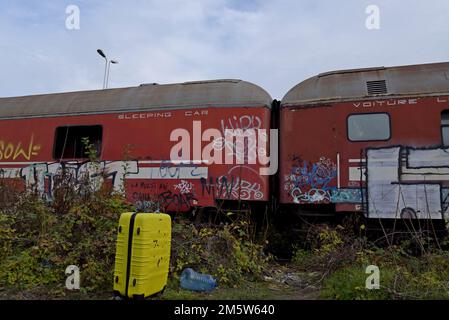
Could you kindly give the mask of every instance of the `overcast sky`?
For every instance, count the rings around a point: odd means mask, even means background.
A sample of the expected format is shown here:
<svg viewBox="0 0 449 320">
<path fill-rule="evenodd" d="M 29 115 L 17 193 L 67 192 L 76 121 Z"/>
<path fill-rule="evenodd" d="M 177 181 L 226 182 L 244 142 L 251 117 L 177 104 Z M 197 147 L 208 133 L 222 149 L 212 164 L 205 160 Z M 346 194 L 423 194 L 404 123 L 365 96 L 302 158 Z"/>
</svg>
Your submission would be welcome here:
<svg viewBox="0 0 449 320">
<path fill-rule="evenodd" d="M 112 58 L 119 60 L 120 64 L 111 67 L 110 87 L 136 86 L 142 83 L 168 83 L 212 79 L 235 78 L 250 81 L 263 87 L 275 98 L 281 99 L 290 88 L 309 77 L 322 72 L 340 69 L 449 61 L 449 0 L 443 0 L 343 0 L 129 0 L 125 1 L 85 0 L 0 0 L 0 97 L 68 91 L 101 89 L 105 62 L 95 52 L 100 47 Z M 380 30 L 368 30 L 365 25 L 367 5 L 376 4 L 380 10 Z M 66 7 L 76 4 L 80 10 L 80 30 L 66 29 Z"/>
</svg>

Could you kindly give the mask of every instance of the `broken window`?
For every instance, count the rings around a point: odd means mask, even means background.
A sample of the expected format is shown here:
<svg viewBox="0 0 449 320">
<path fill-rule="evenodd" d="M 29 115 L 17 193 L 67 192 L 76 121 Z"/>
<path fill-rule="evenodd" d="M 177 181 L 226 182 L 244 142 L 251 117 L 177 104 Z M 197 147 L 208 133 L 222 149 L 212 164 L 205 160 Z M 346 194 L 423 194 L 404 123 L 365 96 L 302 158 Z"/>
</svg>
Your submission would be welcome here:
<svg viewBox="0 0 449 320">
<path fill-rule="evenodd" d="M 93 150 L 98 158 L 101 154 L 102 144 L 102 126 L 98 125 L 93 126 L 73 126 L 59 127 L 56 129 L 56 133 L 54 151 L 54 159 L 59 161 L 62 160 L 84 159 L 89 158 L 89 145 L 93 146 Z M 88 141 L 88 145 L 86 145 L 86 141 Z"/>
</svg>

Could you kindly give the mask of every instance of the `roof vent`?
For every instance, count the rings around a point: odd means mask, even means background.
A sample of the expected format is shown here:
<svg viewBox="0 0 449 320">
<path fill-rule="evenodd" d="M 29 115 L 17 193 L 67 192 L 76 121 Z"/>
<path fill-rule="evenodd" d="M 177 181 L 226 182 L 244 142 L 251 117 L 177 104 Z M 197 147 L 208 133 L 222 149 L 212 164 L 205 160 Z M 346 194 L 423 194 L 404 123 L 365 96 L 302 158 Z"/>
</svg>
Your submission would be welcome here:
<svg viewBox="0 0 449 320">
<path fill-rule="evenodd" d="M 387 87 L 386 80 L 380 80 L 378 81 L 367 81 L 367 90 L 369 95 L 374 95 L 387 94 L 388 92 Z"/>
</svg>

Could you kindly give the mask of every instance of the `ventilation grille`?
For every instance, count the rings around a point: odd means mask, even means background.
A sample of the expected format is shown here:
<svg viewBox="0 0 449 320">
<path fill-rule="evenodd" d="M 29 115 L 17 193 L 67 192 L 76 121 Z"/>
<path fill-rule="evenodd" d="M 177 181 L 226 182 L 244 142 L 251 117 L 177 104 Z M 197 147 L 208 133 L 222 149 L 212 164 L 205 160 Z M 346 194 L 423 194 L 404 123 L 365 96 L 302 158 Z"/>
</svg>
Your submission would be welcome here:
<svg viewBox="0 0 449 320">
<path fill-rule="evenodd" d="M 386 80 L 382 80 L 378 81 L 368 81 L 367 84 L 367 90 L 369 95 L 374 95 L 387 94 L 388 92 L 387 87 Z"/>
</svg>

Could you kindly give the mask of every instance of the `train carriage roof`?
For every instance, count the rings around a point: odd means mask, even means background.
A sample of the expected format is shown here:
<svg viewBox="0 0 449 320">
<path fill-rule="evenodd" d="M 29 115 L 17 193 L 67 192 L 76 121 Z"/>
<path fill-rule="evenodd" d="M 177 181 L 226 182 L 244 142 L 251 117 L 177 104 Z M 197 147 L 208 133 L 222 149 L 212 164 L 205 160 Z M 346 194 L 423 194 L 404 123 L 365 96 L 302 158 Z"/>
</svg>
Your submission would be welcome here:
<svg viewBox="0 0 449 320">
<path fill-rule="evenodd" d="M 287 93 L 282 101 L 282 106 L 291 106 L 298 105 L 315 104 L 322 101 L 355 100 L 369 99 L 375 97 L 382 97 L 412 95 L 417 95 L 449 93 L 449 62 L 439 63 L 392 67 L 385 67 L 347 70 L 324 73 L 308 79 L 296 86 Z"/>
<path fill-rule="evenodd" d="M 190 82 L 164 85 L 152 84 L 147 84 L 136 87 L 103 90 L 74 92 L 7 98 L 0 98 L 0 118 L 16 118 L 39 117 L 72 115 L 91 114 L 99 114 L 121 112 L 135 112 L 157 110 L 209 107 L 271 107 L 272 99 L 264 89 L 252 83 L 240 80 L 214 80 L 208 81 Z"/>
</svg>

